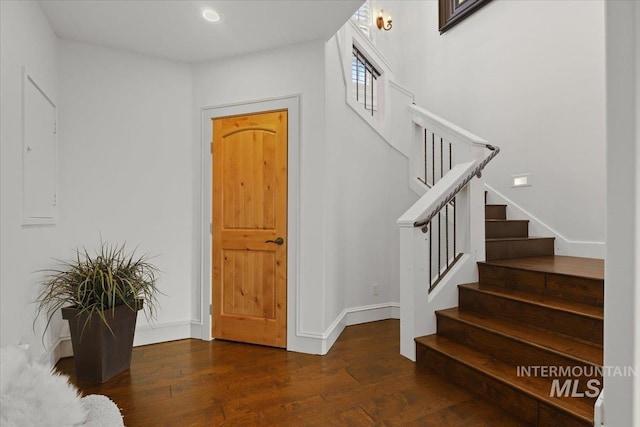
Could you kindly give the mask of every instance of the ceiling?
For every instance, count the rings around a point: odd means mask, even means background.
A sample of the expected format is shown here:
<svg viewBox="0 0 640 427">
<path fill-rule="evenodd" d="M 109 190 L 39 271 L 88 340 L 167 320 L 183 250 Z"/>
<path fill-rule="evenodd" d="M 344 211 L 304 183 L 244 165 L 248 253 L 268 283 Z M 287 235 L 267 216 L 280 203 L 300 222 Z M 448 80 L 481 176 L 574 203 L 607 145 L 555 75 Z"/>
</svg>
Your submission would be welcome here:
<svg viewBox="0 0 640 427">
<path fill-rule="evenodd" d="M 40 0 L 40 5 L 58 37 L 189 63 L 200 62 L 319 39 L 327 40 L 341 27 L 364 0 L 282 0 L 272 1 L 260 0 L 210 1 L 174 0 Z M 223 17 L 219 23 L 213 24 L 206 21 L 201 16 L 202 10 L 207 7 L 215 9 Z"/>
</svg>

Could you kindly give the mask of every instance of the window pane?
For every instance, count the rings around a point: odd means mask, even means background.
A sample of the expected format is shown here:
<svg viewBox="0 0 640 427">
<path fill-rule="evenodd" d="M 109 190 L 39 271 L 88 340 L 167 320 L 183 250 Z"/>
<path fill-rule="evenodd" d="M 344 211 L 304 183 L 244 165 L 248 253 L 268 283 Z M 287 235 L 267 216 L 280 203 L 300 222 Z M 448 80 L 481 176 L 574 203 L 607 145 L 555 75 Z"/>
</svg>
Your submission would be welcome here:
<svg viewBox="0 0 640 427">
<path fill-rule="evenodd" d="M 369 1 L 367 0 L 354 14 L 351 19 L 358 27 L 362 33 L 369 37 L 370 33 L 369 34 L 370 24 L 370 15 L 369 13 L 370 9 L 369 5 Z"/>
</svg>

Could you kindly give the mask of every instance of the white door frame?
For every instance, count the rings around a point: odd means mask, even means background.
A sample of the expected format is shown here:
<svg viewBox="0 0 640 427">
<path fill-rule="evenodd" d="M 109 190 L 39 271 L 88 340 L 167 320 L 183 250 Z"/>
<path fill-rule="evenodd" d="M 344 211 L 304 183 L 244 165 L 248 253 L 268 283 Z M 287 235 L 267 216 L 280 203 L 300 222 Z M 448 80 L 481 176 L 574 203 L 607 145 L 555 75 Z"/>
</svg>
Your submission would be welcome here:
<svg viewBox="0 0 640 427">
<path fill-rule="evenodd" d="M 212 236 L 211 232 L 212 216 L 212 157 L 210 149 L 212 140 L 212 119 L 226 116 L 250 114 L 278 110 L 288 110 L 288 171 L 287 242 L 287 349 L 295 341 L 297 326 L 297 313 L 299 289 L 299 213 L 300 149 L 300 94 L 283 97 L 201 108 L 201 180 L 201 209 L 202 214 L 201 233 L 201 323 L 202 327 L 201 339 L 212 340 L 212 318 L 210 310 L 212 299 Z"/>
</svg>

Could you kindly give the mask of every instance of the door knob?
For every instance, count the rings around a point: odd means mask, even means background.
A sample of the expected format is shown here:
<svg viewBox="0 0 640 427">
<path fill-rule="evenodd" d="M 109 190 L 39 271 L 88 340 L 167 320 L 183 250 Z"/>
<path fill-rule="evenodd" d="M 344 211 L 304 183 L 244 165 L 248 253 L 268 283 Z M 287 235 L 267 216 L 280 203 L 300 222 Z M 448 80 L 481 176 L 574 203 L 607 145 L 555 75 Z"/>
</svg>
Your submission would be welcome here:
<svg viewBox="0 0 640 427">
<path fill-rule="evenodd" d="M 279 237 L 274 240 L 266 240 L 265 243 L 274 243 L 278 245 L 283 245 L 284 241 L 285 240 L 281 237 Z"/>
</svg>

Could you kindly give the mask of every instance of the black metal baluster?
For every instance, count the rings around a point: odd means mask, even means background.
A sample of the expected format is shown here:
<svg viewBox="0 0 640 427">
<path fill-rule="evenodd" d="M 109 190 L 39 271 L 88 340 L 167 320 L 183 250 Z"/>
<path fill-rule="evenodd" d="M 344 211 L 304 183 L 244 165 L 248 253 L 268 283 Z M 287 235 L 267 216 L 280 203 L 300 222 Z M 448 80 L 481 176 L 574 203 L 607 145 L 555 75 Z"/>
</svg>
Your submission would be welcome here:
<svg viewBox="0 0 640 427">
<path fill-rule="evenodd" d="M 441 261 L 441 212 L 438 212 L 438 279 L 440 276 L 440 272 L 442 264 Z"/>
<path fill-rule="evenodd" d="M 447 269 L 449 266 L 449 242 L 448 238 L 449 234 L 449 228 L 448 211 L 449 205 L 447 205 L 447 212 L 446 210 L 447 222 Z M 455 248 L 455 198 L 453 204 L 454 217 L 453 244 L 453 254 L 454 258 L 456 257 Z M 449 172 L 452 168 L 452 145 L 449 141 Z"/>
<path fill-rule="evenodd" d="M 431 285 L 433 276 L 432 273 L 432 249 L 433 244 L 432 233 L 432 222 L 434 221 L 430 221 L 429 224 L 429 285 Z"/>
<path fill-rule="evenodd" d="M 374 75 L 375 74 L 371 73 L 371 112 L 372 118 L 374 115 Z"/>
<path fill-rule="evenodd" d="M 360 100 L 359 88 L 362 83 L 363 89 L 363 102 L 365 110 L 367 109 L 371 109 L 371 115 L 375 117 L 375 82 L 381 74 L 360 50 L 354 45 L 352 47 L 352 54 L 355 59 L 356 79 L 356 101 Z M 352 74 L 353 72 L 353 64 L 352 66 Z"/>
<path fill-rule="evenodd" d="M 440 166 L 441 178 L 442 178 L 444 174 L 443 167 L 443 140 L 444 139 L 440 138 Z"/>
<path fill-rule="evenodd" d="M 432 185 L 436 184 L 435 183 L 435 135 L 436 134 L 432 133 Z"/>
<path fill-rule="evenodd" d="M 364 95 L 363 100 L 364 98 L 364 105 L 365 111 L 367 108 L 367 71 L 366 64 L 365 62 L 364 71 Z"/>
<path fill-rule="evenodd" d="M 360 62 L 358 58 L 356 60 L 356 100 L 359 101 L 359 96 L 360 78 Z"/>
<path fill-rule="evenodd" d="M 359 52 L 361 67 L 362 65 L 362 73 L 363 81 L 362 79 L 363 93 L 363 98 L 366 102 L 366 63 L 364 58 L 360 52 Z"/>
<path fill-rule="evenodd" d="M 456 205 L 456 201 L 457 197 L 452 200 L 453 204 L 453 249 L 454 257 L 457 257 L 456 244 Z"/>
<path fill-rule="evenodd" d="M 424 129 L 424 183 L 427 184 L 427 143 L 428 145 L 427 136 L 427 131 L 428 130 Z"/>
<path fill-rule="evenodd" d="M 441 280 L 443 280 L 451 269 L 464 254 L 457 252 L 457 195 L 475 176 L 479 175 L 486 164 L 494 158 L 500 151 L 499 147 L 484 144 L 491 152 L 474 170 L 470 172 L 458 186 L 449 194 L 423 219 L 414 222 L 414 227 L 421 227 L 424 233 L 429 232 L 429 276 L 436 279 L 430 281 L 429 292 L 433 291 Z M 432 132 L 431 144 L 432 158 L 431 162 L 432 166 L 431 174 L 435 184 L 435 136 Z M 444 139 L 440 137 L 440 178 L 444 178 Z M 435 277 L 432 273 L 435 254 L 433 245 L 438 244 L 437 271 Z M 438 218 L 438 237 L 436 242 L 433 238 L 433 228 L 436 214 Z M 450 233 L 449 208 L 453 208 L 453 231 Z M 443 249 L 442 240 L 442 220 L 444 216 L 445 222 L 445 244 Z M 452 146 L 448 141 L 449 147 L 449 172 L 452 168 Z M 453 257 L 450 256 L 450 234 L 453 234 Z M 445 263 L 442 262 L 443 251 L 446 258 Z M 425 162 L 428 166 L 427 154 L 425 152 Z M 428 137 L 425 131 L 425 144 Z M 443 215 L 442 211 L 443 207 L 445 211 Z"/>
<path fill-rule="evenodd" d="M 449 204 L 445 205 L 445 223 L 446 231 L 445 235 L 446 243 L 446 260 L 447 270 L 449 267 L 449 212 L 448 214 Z"/>
</svg>

